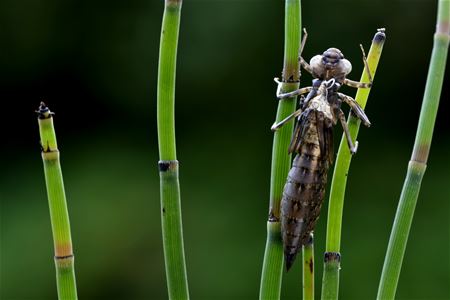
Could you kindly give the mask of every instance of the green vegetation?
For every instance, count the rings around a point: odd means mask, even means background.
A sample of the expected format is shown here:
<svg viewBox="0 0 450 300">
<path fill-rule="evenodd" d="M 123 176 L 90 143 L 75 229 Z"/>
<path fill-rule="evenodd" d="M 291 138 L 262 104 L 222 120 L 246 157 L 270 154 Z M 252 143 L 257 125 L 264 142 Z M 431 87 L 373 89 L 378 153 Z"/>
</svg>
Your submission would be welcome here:
<svg viewBox="0 0 450 300">
<path fill-rule="evenodd" d="M 164 252 L 169 299 L 189 299 L 189 295 L 185 261 L 182 225 L 178 163 L 176 159 L 175 130 L 174 114 L 175 104 L 175 92 L 176 60 L 182 0 L 166 0 L 162 24 L 160 47 L 157 105 L 158 133 L 160 159 L 159 163 L 160 181 L 161 212 Z"/>
<path fill-rule="evenodd" d="M 315 266 L 314 257 L 314 238 L 312 232 L 310 235 L 310 242 L 303 246 L 302 252 L 303 254 L 303 298 L 301 299 L 308 300 L 314 300 L 314 291 L 315 287 L 314 282 L 315 282 L 314 277 L 314 264 Z"/>
<path fill-rule="evenodd" d="M 448 213 L 450 209 L 448 175 L 450 140 L 444 113 L 436 118 L 441 87 L 443 100 L 448 94 L 448 84 L 442 84 L 449 40 L 450 2 L 441 0 L 431 64 L 429 60 L 436 2 L 408 2 L 408 12 L 403 15 L 404 5 L 384 0 L 370 7 L 370 19 L 359 2 L 349 3 L 312 4 L 301 18 L 299 1 L 273 2 L 184 2 L 179 54 L 183 64 L 176 64 L 181 1 L 132 2 L 125 5 L 101 5 L 40 2 L 25 0 L 26 5 L 6 5 L 3 11 L 8 55 L 0 57 L 3 89 L 6 97 L 2 172 L 0 176 L 0 299 L 53 299 L 57 288 L 59 299 L 110 299 L 177 299 L 226 297 L 252 299 L 259 290 L 261 299 L 299 299 L 310 299 L 319 298 L 368 299 L 378 293 L 378 299 L 448 299 L 449 275 Z M 314 244 L 303 246 L 303 259 L 285 276 L 280 231 L 280 200 L 291 160 L 286 149 L 291 137 L 292 121 L 273 135 L 269 130 L 277 104 L 276 122 L 293 112 L 296 99 L 275 100 L 271 78 L 281 65 L 283 30 L 285 20 L 285 62 L 279 88 L 288 92 L 300 86 L 297 60 L 301 19 L 314 37 L 304 56 L 311 57 L 326 47 L 339 46 L 358 67 L 356 43 L 372 37 L 373 21 L 386 27 L 393 36 L 408 24 L 409 34 L 389 40 L 373 91 L 361 90 L 357 95 L 371 92 L 372 102 L 366 111 L 374 125 L 360 136 L 360 151 L 354 159 L 345 150 L 334 166 L 346 174 L 352 159 L 351 178 L 335 175 L 329 203 L 328 225 L 323 213 L 316 227 Z M 37 131 L 33 110 L 37 95 L 44 95 L 57 112 L 58 147 L 53 126 L 54 116 L 43 103 L 38 112 L 49 208 L 46 203 L 41 161 L 37 154 Z M 401 162 L 408 161 L 428 65 L 430 69 L 414 146 L 406 177 Z M 269 216 L 265 232 L 267 208 L 264 202 L 269 193 L 268 166 L 271 142 L 273 147 Z M 181 220 L 179 158 L 182 163 L 183 213 L 184 227 Z M 356 139 L 359 121 L 349 116 L 351 135 Z M 177 132 L 175 140 L 175 74 L 177 78 Z M 424 243 L 434 252 L 421 261 Z M 267 242 L 261 275 L 262 245 L 267 233 Z M 392 221 L 403 181 L 404 185 L 393 226 Z M 158 75 L 157 71 L 159 35 L 162 41 Z M 61 173 L 59 150 L 63 153 L 64 183 Z M 311 85 L 308 74 L 302 78 L 302 86 Z M 159 150 L 156 144 L 156 114 L 158 118 Z M 72 238 L 77 256 L 75 277 Z M 345 194 L 345 225 L 341 224 Z M 388 248 L 382 274 L 380 262 Z M 428 158 L 433 133 L 433 155 Z M 310 10 L 327 16 L 326 22 Z M 155 174 L 159 151 L 159 177 Z M 165 8 L 162 31 L 161 21 L 163 4 Z M 85 20 L 73 25 L 72 18 Z M 386 239 L 392 226 L 389 247 Z M 314 250 L 320 255 L 314 264 Z M 188 260 L 186 267 L 183 236 Z M 423 200 L 416 204 L 419 191 Z M 204 164 L 215 166 L 205 170 Z"/>
<path fill-rule="evenodd" d="M 70 300 L 77 299 L 77 293 L 74 266 L 74 257 L 73 253 L 69 218 L 62 174 L 60 163 L 59 154 L 53 122 L 53 114 L 42 101 L 38 111 L 37 109 L 40 135 L 42 150 L 42 158 L 44 166 L 45 176 L 52 228 L 54 245 L 58 298 L 61 300 Z"/>
<path fill-rule="evenodd" d="M 351 155 L 344 135 L 343 134 L 340 144 L 335 164 L 330 192 L 327 228 L 327 236 L 326 245 L 325 262 L 322 285 L 322 299 L 337 299 L 339 287 L 340 253 L 340 248 L 343 208 L 345 193 L 345 189 L 352 156 Z M 367 60 L 369 69 L 374 78 L 385 40 L 385 35 L 383 31 L 378 31 L 374 36 Z M 348 126 L 354 143 L 358 134 L 361 121 L 350 113 L 348 120 Z M 355 99 L 364 110 L 369 95 L 370 89 L 359 88 L 357 93 Z M 360 82 L 368 82 L 369 78 L 366 70 L 364 67 Z"/>
<path fill-rule="evenodd" d="M 407 172 L 397 210 L 389 242 L 379 286 L 377 299 L 394 299 L 401 268 L 417 200 L 425 170 L 431 145 L 432 138 L 442 87 L 444 76 L 450 37 L 450 1 L 446 0 L 440 0 L 438 7 L 436 30 L 434 37 L 434 42 L 421 111 L 412 156 L 409 162 Z"/>
<path fill-rule="evenodd" d="M 280 203 L 285 182 L 291 163 L 291 156 L 287 150 L 291 137 L 293 126 L 292 122 L 274 133 L 272 156 L 270 194 L 269 216 L 267 224 L 267 238 L 260 287 L 259 299 L 279 299 L 280 297 L 283 267 L 283 249 L 280 231 Z M 285 32 L 284 61 L 282 75 L 282 81 L 279 87 L 283 92 L 289 92 L 298 89 L 300 80 L 300 75 L 298 58 L 301 36 L 301 7 L 300 0 L 286 0 L 285 5 Z M 276 122 L 281 121 L 295 110 L 297 97 L 284 99 L 279 101 L 276 117 Z"/>
</svg>

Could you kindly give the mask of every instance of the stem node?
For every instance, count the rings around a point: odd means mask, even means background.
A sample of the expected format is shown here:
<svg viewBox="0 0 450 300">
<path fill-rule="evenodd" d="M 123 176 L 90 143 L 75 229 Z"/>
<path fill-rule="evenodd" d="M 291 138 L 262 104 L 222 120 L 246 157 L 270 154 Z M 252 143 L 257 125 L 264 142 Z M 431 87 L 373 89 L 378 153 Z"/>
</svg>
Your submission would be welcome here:
<svg viewBox="0 0 450 300">
<path fill-rule="evenodd" d="M 324 262 L 327 263 L 336 262 L 340 263 L 341 259 L 341 256 L 339 252 L 325 252 L 324 257 Z"/>
</svg>

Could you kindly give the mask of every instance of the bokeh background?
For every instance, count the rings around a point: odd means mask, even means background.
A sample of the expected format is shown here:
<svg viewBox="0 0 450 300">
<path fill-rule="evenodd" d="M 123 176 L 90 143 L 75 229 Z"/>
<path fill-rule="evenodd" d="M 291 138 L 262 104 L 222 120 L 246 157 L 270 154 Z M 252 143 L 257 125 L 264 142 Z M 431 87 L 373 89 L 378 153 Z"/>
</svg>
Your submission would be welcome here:
<svg viewBox="0 0 450 300">
<path fill-rule="evenodd" d="M 70 212 L 80 299 L 167 299 L 161 235 L 156 117 L 156 89 L 158 53 L 163 1 L 150 0 L 106 1 L 2 0 L 0 4 L 0 93 L 2 97 L 2 129 L 0 187 L 1 241 L 0 298 L 6 300 L 56 299 L 52 241 L 35 110 L 43 99 L 55 113 L 55 121 Z M 192 299 L 257 299 L 266 236 L 272 133 L 269 129 L 274 120 L 277 104 L 273 77 L 280 75 L 283 59 L 284 2 L 280 0 L 203 1 L 193 0 L 183 4 L 178 57 L 176 101 L 177 151 L 181 166 L 180 173 L 186 257 Z M 308 58 L 332 46 L 340 48 L 355 67 L 351 79 L 359 79 L 362 68 L 359 42 L 368 50 L 376 28 L 386 27 L 387 39 L 366 111 L 373 125 L 360 131 L 359 150 L 352 163 L 346 195 L 342 243 L 341 299 L 370 299 L 375 297 L 390 231 L 413 143 L 431 51 L 437 1 L 349 1 L 321 1 L 303 1 L 303 23 L 310 35 L 303 55 Z M 450 168 L 449 78 L 447 74 L 435 131 L 430 159 L 417 206 L 397 294 L 399 299 L 449 299 L 449 237 Z M 326 203 L 315 234 L 317 296 L 320 294 L 327 208 Z M 301 273 L 298 265 L 284 277 L 282 299 L 298 299 L 301 292 Z M 301 85 L 308 85 L 311 78 L 306 74 Z M 344 92 L 354 96 L 355 90 L 343 88 Z"/>
</svg>

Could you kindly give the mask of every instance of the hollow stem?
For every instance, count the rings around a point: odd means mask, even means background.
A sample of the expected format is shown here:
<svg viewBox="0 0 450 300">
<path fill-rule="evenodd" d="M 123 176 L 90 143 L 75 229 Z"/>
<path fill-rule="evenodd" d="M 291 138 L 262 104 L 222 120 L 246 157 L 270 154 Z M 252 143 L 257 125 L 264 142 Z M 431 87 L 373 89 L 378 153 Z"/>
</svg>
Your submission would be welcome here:
<svg viewBox="0 0 450 300">
<path fill-rule="evenodd" d="M 446 0 L 440 0 L 438 6 L 437 22 L 436 31 L 434 35 L 434 42 L 421 111 L 412 156 L 409 162 L 405 179 L 388 245 L 378 291 L 377 299 L 394 299 L 396 291 L 404 255 L 422 179 L 424 175 L 431 144 L 434 126 L 440 98 L 445 69 L 450 37 L 450 1 Z"/>
<path fill-rule="evenodd" d="M 314 263 L 314 240 L 313 235 L 311 232 L 309 242 L 303 246 L 303 291 L 303 300 L 314 300 Z"/>
<path fill-rule="evenodd" d="M 351 161 L 351 155 L 344 135 L 343 134 L 340 144 L 336 160 L 330 192 L 327 226 L 327 230 L 325 262 L 322 285 L 322 299 L 337 299 L 339 286 L 340 254 L 340 248 L 343 208 L 347 178 Z M 379 30 L 374 37 L 367 57 L 369 69 L 374 78 L 385 40 L 384 30 Z M 351 114 L 348 119 L 348 127 L 354 143 L 359 132 L 360 120 Z M 355 99 L 364 110 L 371 89 L 361 89 L 357 91 Z M 369 78 L 365 68 L 361 77 L 361 82 L 368 82 Z"/>
<path fill-rule="evenodd" d="M 157 103 L 158 137 L 160 159 L 159 163 L 162 231 L 165 262 L 169 299 L 189 299 L 187 277 L 184 252 L 181 212 L 180 190 L 179 181 L 178 162 L 176 158 L 175 131 L 174 117 L 175 97 L 176 59 L 182 0 L 166 0 L 162 24 L 159 61 Z"/>
<path fill-rule="evenodd" d="M 38 111 L 37 109 L 42 151 L 42 155 L 51 221 L 54 244 L 55 261 L 56 271 L 58 299 L 70 300 L 77 299 L 77 295 L 74 265 L 74 258 L 72 246 L 69 218 L 62 174 L 60 163 L 59 154 L 53 122 L 53 114 L 42 101 Z"/>
<path fill-rule="evenodd" d="M 293 127 L 292 122 L 275 131 L 272 152 L 270 195 L 269 216 L 267 226 L 267 238 L 261 279 L 260 292 L 260 299 L 280 299 L 283 263 L 283 250 L 280 231 L 280 202 L 285 181 L 290 167 L 291 157 L 288 153 L 288 148 L 292 133 Z M 301 7 L 300 0 L 285 0 L 285 30 L 284 61 L 282 75 L 282 82 L 279 88 L 284 92 L 288 92 L 296 90 L 299 86 L 300 72 L 298 58 L 301 36 Z M 279 101 L 276 118 L 277 123 L 282 120 L 293 112 L 296 106 L 296 101 L 297 97 L 283 99 Z"/>
</svg>

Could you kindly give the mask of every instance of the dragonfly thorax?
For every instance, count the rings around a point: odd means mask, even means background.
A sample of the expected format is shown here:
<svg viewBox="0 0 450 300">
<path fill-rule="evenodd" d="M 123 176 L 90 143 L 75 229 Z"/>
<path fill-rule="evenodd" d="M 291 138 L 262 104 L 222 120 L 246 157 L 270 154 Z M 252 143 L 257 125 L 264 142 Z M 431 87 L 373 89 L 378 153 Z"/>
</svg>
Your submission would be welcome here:
<svg viewBox="0 0 450 300">
<path fill-rule="evenodd" d="M 323 81 L 320 86 L 317 92 L 317 95 L 311 99 L 309 105 L 308 103 L 308 107 L 313 109 L 324 114 L 324 117 L 328 119 L 333 120 L 333 115 L 331 109 L 330 103 L 328 101 L 328 91 L 330 88 L 330 81 Z M 332 86 L 339 83 L 334 83 L 334 79 L 332 84 L 331 82 L 331 86 Z"/>
</svg>

